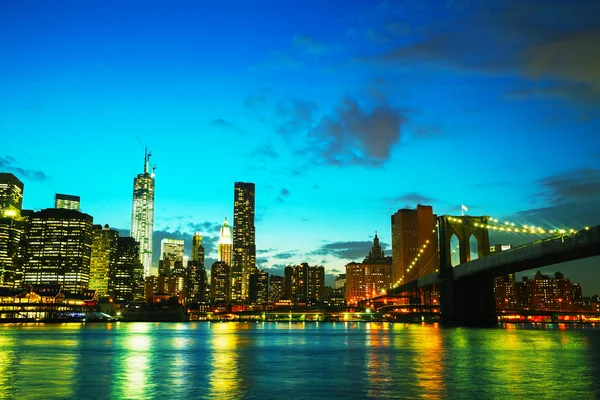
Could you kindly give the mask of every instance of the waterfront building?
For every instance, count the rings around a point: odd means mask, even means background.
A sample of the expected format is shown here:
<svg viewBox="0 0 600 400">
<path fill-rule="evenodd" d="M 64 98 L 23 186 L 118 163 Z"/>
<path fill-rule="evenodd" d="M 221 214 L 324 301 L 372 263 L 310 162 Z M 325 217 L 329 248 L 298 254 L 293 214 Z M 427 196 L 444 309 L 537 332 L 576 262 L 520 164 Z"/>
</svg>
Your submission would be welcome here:
<svg viewBox="0 0 600 400">
<path fill-rule="evenodd" d="M 230 228 L 227 221 L 226 217 L 222 226 L 220 229 L 220 235 L 219 242 L 217 247 L 218 251 L 218 257 L 219 261 L 223 262 L 231 266 L 232 264 L 232 240 Z"/>
<path fill-rule="evenodd" d="M 269 302 L 274 303 L 280 300 L 284 297 L 284 277 L 282 276 L 271 275 L 269 279 Z"/>
<path fill-rule="evenodd" d="M 110 228 L 108 224 L 103 227 L 101 225 L 93 225 L 91 254 L 90 265 L 90 275 L 89 288 L 97 290 L 99 298 L 109 297 L 109 286 L 110 274 L 115 267 L 116 259 L 118 232 Z"/>
<path fill-rule="evenodd" d="M 192 260 L 188 262 L 186 281 L 186 303 L 198 303 L 206 301 L 207 277 L 206 271 L 204 265 L 204 260 L 200 261 Z"/>
<path fill-rule="evenodd" d="M 496 310 L 509 309 L 542 310 L 564 311 L 567 310 L 580 310 L 583 306 L 583 299 L 580 285 L 577 283 L 573 283 L 560 272 L 556 272 L 553 277 L 544 275 L 539 270 L 535 275 L 533 279 L 528 279 L 525 275 L 521 282 L 516 281 L 514 275 L 496 278 L 495 283 Z"/>
<path fill-rule="evenodd" d="M 232 284 L 238 285 L 233 289 L 233 293 L 241 300 L 247 300 L 249 292 L 249 277 L 251 273 L 255 272 L 256 268 L 255 221 L 255 183 L 235 182 L 234 189 L 234 213 L 232 266 L 233 266 L 232 276 L 236 277 Z"/>
<path fill-rule="evenodd" d="M 56 193 L 55 196 L 54 208 L 65 209 L 80 211 L 80 196 L 71 195 L 65 194 L 60 194 Z"/>
<path fill-rule="evenodd" d="M 160 300 L 180 296 L 177 287 L 178 282 L 177 277 L 157 276 L 149 276 L 144 279 L 145 285 L 145 299 L 146 303 L 153 303 L 160 302 Z"/>
<path fill-rule="evenodd" d="M 151 173 L 149 173 L 151 153 L 146 152 L 144 158 L 144 172 L 138 175 L 134 179 L 132 212 L 131 235 L 139 244 L 140 248 L 140 260 L 142 264 L 145 277 L 151 275 L 152 257 L 152 242 L 154 215 L 154 203 L 155 179 L 154 166 Z"/>
<path fill-rule="evenodd" d="M 23 280 L 25 284 L 62 284 L 65 290 L 73 292 L 80 292 L 89 287 L 90 262 L 91 256 L 93 218 L 89 215 L 74 210 L 60 209 L 46 209 L 41 211 L 30 213 L 26 228 L 24 276 Z"/>
<path fill-rule="evenodd" d="M 405 282 L 409 282 L 427 274 L 435 272 L 439 267 L 439 259 L 437 253 L 438 242 L 437 237 L 437 215 L 434 214 L 431 206 L 417 205 L 417 209 L 401 209 L 391 216 L 392 246 L 392 278 L 395 286 Z M 424 250 L 420 257 L 416 257 L 420 250 Z M 408 270 L 414 260 L 418 261 Z M 423 249 L 424 244 L 428 245 Z"/>
<path fill-rule="evenodd" d="M 269 275 L 266 271 L 258 270 L 250 275 L 250 285 L 249 302 L 252 304 L 265 304 L 269 302 L 269 287 L 268 283 Z"/>
<path fill-rule="evenodd" d="M 211 277 L 210 298 L 212 302 L 229 303 L 231 291 L 230 286 L 231 279 L 230 270 L 230 266 L 223 262 L 219 261 L 213 263 L 211 270 Z"/>
<path fill-rule="evenodd" d="M 324 270 L 324 266 L 309 266 L 306 262 L 299 265 L 285 267 L 284 288 L 285 298 L 293 301 L 299 304 L 304 303 L 311 305 L 319 304 L 323 303 L 325 293 Z"/>
<path fill-rule="evenodd" d="M 24 237 L 24 225 L 25 221 L 22 217 L 22 203 L 24 188 L 24 184 L 14 175 L 10 173 L 0 173 L 0 286 L 15 287 L 19 287 L 22 279 L 22 269 L 19 258 L 19 250 L 21 241 Z"/>
<path fill-rule="evenodd" d="M 114 301 L 121 302 L 139 302 L 144 301 L 144 272 L 139 255 L 140 250 L 138 242 L 132 237 L 117 237 L 116 258 L 115 267 L 111 270 L 109 290 Z"/>
<path fill-rule="evenodd" d="M 349 304 L 356 303 L 362 300 L 378 296 L 385 293 L 393 287 L 392 272 L 392 257 L 386 256 L 381 247 L 377 233 L 376 232 L 373 242 L 372 248 L 370 252 L 364 259 L 362 263 L 352 262 L 346 265 L 346 299 Z"/>
</svg>

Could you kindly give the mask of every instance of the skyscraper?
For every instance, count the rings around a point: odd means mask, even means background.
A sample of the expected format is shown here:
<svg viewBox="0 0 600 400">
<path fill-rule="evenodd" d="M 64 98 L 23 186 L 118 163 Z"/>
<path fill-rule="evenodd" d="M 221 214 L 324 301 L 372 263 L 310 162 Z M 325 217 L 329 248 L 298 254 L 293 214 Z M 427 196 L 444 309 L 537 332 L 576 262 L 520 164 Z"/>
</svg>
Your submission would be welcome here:
<svg viewBox="0 0 600 400">
<path fill-rule="evenodd" d="M 232 260 L 232 241 L 230 229 L 226 218 L 225 217 L 223 225 L 220 230 L 220 238 L 218 246 L 218 256 L 219 260 L 231 266 Z"/>
<path fill-rule="evenodd" d="M 80 196 L 71 195 L 65 194 L 61 194 L 55 193 L 55 203 L 54 207 L 62 209 L 69 209 L 73 210 L 80 211 Z"/>
<path fill-rule="evenodd" d="M 285 298 L 300 303 L 306 302 L 308 305 L 312 305 L 322 303 L 324 299 L 325 284 L 324 279 L 324 266 L 309 266 L 308 263 L 304 263 L 294 266 L 285 266 L 284 288 Z"/>
<path fill-rule="evenodd" d="M 89 288 L 97 290 L 98 297 L 105 297 L 109 296 L 109 281 L 111 272 L 115 268 L 117 247 L 118 231 L 111 229 L 106 224 L 103 228 L 101 225 L 94 225 L 93 228 L 90 266 L 90 279 Z"/>
<path fill-rule="evenodd" d="M 149 173 L 150 161 L 151 153 L 148 153 L 146 148 L 144 160 L 144 173 L 138 174 L 134 181 L 131 231 L 132 237 L 139 243 L 140 249 L 140 260 L 143 266 L 144 276 L 148 276 L 151 274 L 152 256 L 152 243 L 154 212 L 154 196 L 155 186 L 154 171 L 155 167 L 152 168 L 152 174 Z"/>
<path fill-rule="evenodd" d="M 234 216 L 233 239 L 233 276 L 236 272 L 241 275 L 240 296 L 242 300 L 248 299 L 249 289 L 249 278 L 250 274 L 256 271 L 255 258 L 256 260 L 255 228 L 254 224 L 255 216 L 255 183 L 235 182 L 234 191 Z"/>
<path fill-rule="evenodd" d="M 159 264 L 159 275 L 164 276 L 170 276 L 174 269 L 176 264 L 181 269 L 183 268 L 184 246 L 184 240 L 165 238 L 161 240 L 161 250 Z"/>
<path fill-rule="evenodd" d="M 131 237 L 118 237 L 116 247 L 116 260 L 115 265 L 110 274 L 110 291 L 111 295 L 115 301 L 119 302 L 144 301 L 144 288 L 143 269 L 139 255 L 139 244 Z"/>
<path fill-rule="evenodd" d="M 392 276 L 394 286 L 434 272 L 439 266 L 439 260 L 437 256 L 438 241 L 437 236 L 437 215 L 433 214 L 433 210 L 431 206 L 418 205 L 416 209 L 401 209 L 391 216 L 392 244 Z M 416 257 L 422 249 L 421 257 Z M 408 267 L 416 260 L 409 271 Z M 424 244 L 428 245 L 423 249 Z"/>
<path fill-rule="evenodd" d="M 218 261 L 213 263 L 211 270 L 211 284 L 210 293 L 211 301 L 219 303 L 228 303 L 230 299 L 230 283 L 231 279 L 230 272 L 230 266 L 223 262 Z"/>
<path fill-rule="evenodd" d="M 205 254 L 204 248 L 202 244 L 202 236 L 200 232 L 196 232 L 193 237 L 192 240 L 192 261 L 201 261 L 202 266 L 204 266 L 204 262 Z"/>
<path fill-rule="evenodd" d="M 18 286 L 22 278 L 22 272 L 18 261 L 19 245 L 23 237 L 24 227 L 24 222 L 21 216 L 21 212 L 24 184 L 11 173 L 0 173 L 0 286 Z"/>
<path fill-rule="evenodd" d="M 249 292 L 249 302 L 253 304 L 264 304 L 268 303 L 269 299 L 269 288 L 268 281 L 269 275 L 266 271 L 258 270 L 250 275 Z"/>
<path fill-rule="evenodd" d="M 79 292 L 89 287 L 90 264 L 92 241 L 92 230 L 93 218 L 89 215 L 74 210 L 58 209 L 47 209 L 33 213 L 29 218 L 26 230 L 26 250 L 24 270 L 24 284 L 62 284 L 66 291 Z"/>
<path fill-rule="evenodd" d="M 0 217 L 16 218 L 20 217 L 22 206 L 23 193 L 24 189 L 24 185 L 16 176 L 11 173 L 0 173 Z"/>
</svg>

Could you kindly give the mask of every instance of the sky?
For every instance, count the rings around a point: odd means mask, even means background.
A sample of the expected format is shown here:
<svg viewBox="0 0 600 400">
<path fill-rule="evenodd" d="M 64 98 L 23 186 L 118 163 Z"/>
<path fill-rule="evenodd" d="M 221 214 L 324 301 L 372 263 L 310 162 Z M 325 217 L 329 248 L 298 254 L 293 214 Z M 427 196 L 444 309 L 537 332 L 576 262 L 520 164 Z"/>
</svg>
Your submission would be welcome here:
<svg viewBox="0 0 600 400">
<path fill-rule="evenodd" d="M 0 1 L 0 171 L 15 173 L 25 184 L 24 209 L 52 208 L 54 192 L 81 195 L 81 210 L 127 235 L 130 226 L 133 178 L 143 170 L 144 145 L 150 149 L 156 166 L 155 249 L 163 237 L 185 238 L 189 255 L 192 232 L 202 232 L 209 264 L 216 256 L 217 231 L 224 218 L 233 219 L 233 190 L 235 181 L 256 182 L 256 238 L 258 267 L 279 275 L 285 265 L 306 262 L 325 265 L 329 282 L 351 260 L 361 261 L 368 253 L 375 231 L 390 255 L 391 215 L 399 209 L 429 203 L 437 214 L 459 214 L 464 203 L 470 215 L 487 215 L 519 223 L 578 228 L 600 224 L 600 4 L 596 1 L 312 1 L 51 1 Z M 600 292 L 600 261 L 598 257 L 543 269 L 548 273 L 560 270 L 583 286 L 584 296 Z M 517 245 L 532 239 L 514 234 L 492 238 L 492 242 Z"/>
</svg>

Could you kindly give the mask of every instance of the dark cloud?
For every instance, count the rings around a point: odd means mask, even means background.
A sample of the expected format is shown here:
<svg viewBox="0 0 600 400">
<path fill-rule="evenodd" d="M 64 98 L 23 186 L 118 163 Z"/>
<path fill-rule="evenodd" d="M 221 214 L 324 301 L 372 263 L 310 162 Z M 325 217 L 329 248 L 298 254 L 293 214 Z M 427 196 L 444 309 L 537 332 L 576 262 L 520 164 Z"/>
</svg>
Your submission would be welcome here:
<svg viewBox="0 0 600 400">
<path fill-rule="evenodd" d="M 279 253 L 273 256 L 273 258 L 285 260 L 286 259 L 290 259 L 297 255 L 297 253 L 293 252 L 281 252 L 283 253 Z"/>
<path fill-rule="evenodd" d="M 262 269 L 267 272 L 268 272 L 270 276 L 272 275 L 279 276 L 283 276 L 285 275 L 284 271 L 287 264 L 271 264 L 273 265 L 263 267 Z"/>
<path fill-rule="evenodd" d="M 597 50 L 600 46 L 600 3 L 595 0 L 581 0 L 567 3 L 563 1 L 547 1 L 542 5 L 514 0 L 484 4 L 470 4 L 455 13 L 444 13 L 442 8 L 442 15 L 453 15 L 454 18 L 440 19 L 421 30 L 420 40 L 409 42 L 398 40 L 396 45 L 374 57 L 366 57 L 380 62 L 403 64 L 410 62 L 419 62 L 439 67 L 450 67 L 489 74 L 512 74 L 540 84 L 539 88 L 530 88 L 531 92 L 546 95 L 567 96 L 578 99 L 595 99 L 600 105 L 600 54 Z M 561 84 L 553 88 L 545 87 L 548 78 Z M 399 38 L 403 34 L 400 30 L 395 33 L 387 31 Z"/>
<path fill-rule="evenodd" d="M 267 257 L 257 257 L 256 260 L 257 265 L 261 266 L 261 267 L 269 262 L 269 258 Z"/>
<path fill-rule="evenodd" d="M 289 197 L 291 194 L 291 193 L 288 189 L 284 188 L 282 188 L 280 192 L 280 196 L 277 197 L 276 200 L 281 203 L 283 202 L 285 198 Z"/>
<path fill-rule="evenodd" d="M 256 252 L 258 254 L 263 254 L 275 251 L 275 249 L 271 248 L 267 248 L 269 249 L 257 249 Z"/>
<path fill-rule="evenodd" d="M 278 158 L 278 155 L 271 144 L 265 144 L 259 147 L 258 147 L 253 150 L 252 155 L 253 157 L 264 158 L 269 158 L 273 159 Z"/>
<path fill-rule="evenodd" d="M 334 242 L 325 244 L 318 249 L 310 253 L 312 255 L 330 255 L 338 258 L 354 260 L 358 259 L 362 259 L 368 255 L 371 250 L 373 243 L 372 241 L 347 241 L 345 242 Z M 380 243 L 383 250 L 385 250 L 390 246 L 385 243 Z"/>
<path fill-rule="evenodd" d="M 211 121 L 211 126 L 217 128 L 233 131 L 239 134 L 243 134 L 245 132 L 244 131 L 235 125 L 227 121 L 222 118 L 218 118 Z"/>
<path fill-rule="evenodd" d="M 212 233 L 219 233 L 222 225 L 223 224 L 219 223 L 206 221 L 199 223 L 188 223 L 187 227 L 189 232 Z"/>
<path fill-rule="evenodd" d="M 0 169 L 6 172 L 14 173 L 18 178 L 32 181 L 43 182 L 47 181 L 49 178 L 44 172 L 40 170 L 36 170 L 20 167 L 18 161 L 13 157 L 8 155 L 0 158 Z"/>
<path fill-rule="evenodd" d="M 386 162 L 389 158 L 392 147 L 400 140 L 401 128 L 405 120 L 401 112 L 382 102 L 370 109 L 363 107 L 356 101 L 349 97 L 345 97 L 340 103 L 332 114 L 324 116 L 309 134 L 311 149 L 315 149 L 319 158 L 328 165 L 354 165 L 379 166 Z"/>
<path fill-rule="evenodd" d="M 320 186 L 318 184 L 314 184 L 313 187 L 315 189 L 320 189 Z"/>
<path fill-rule="evenodd" d="M 310 36 L 306 35 L 294 35 L 293 40 L 293 45 L 298 48 L 308 53 L 317 54 L 321 54 L 328 50 L 328 47 L 323 44 L 319 42 L 314 38 Z"/>
<path fill-rule="evenodd" d="M 307 101 L 299 99 L 290 99 L 288 100 L 278 102 L 276 109 L 276 115 L 284 121 L 277 129 L 278 133 L 285 135 L 289 135 L 303 132 L 313 126 L 313 114 L 318 108 L 316 103 L 312 101 Z"/>
<path fill-rule="evenodd" d="M 541 179 L 538 183 L 542 190 L 540 196 L 547 202 L 551 204 L 561 204 L 569 202 L 577 203 L 580 202 L 596 202 L 600 201 L 600 170 L 596 169 L 579 169 L 548 177 Z"/>
<path fill-rule="evenodd" d="M 415 192 L 411 192 L 391 199 L 392 203 L 399 203 L 397 202 L 412 204 L 411 208 L 414 207 L 418 204 L 431 204 L 437 202 L 437 200 L 433 198 L 427 197 L 421 194 Z"/>
<path fill-rule="evenodd" d="M 154 231 L 153 238 L 153 265 L 158 265 L 158 261 L 160 257 L 160 244 L 161 240 L 166 238 L 184 240 L 184 247 L 186 254 L 191 254 L 192 238 L 192 234 L 188 232 L 161 230 L 157 231 Z M 202 240 L 202 244 L 205 250 L 205 255 L 209 256 L 212 254 L 216 254 L 217 245 L 219 240 L 219 236 L 209 236 L 203 235 Z"/>
</svg>

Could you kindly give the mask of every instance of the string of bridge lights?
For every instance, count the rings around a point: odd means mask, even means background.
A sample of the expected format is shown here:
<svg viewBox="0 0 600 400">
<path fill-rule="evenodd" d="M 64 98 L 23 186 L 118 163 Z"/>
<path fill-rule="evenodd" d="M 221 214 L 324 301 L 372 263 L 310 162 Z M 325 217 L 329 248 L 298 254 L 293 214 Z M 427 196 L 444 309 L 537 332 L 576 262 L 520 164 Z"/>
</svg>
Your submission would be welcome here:
<svg viewBox="0 0 600 400">
<path fill-rule="evenodd" d="M 474 226 L 477 227 L 494 231 L 507 232 L 521 233 L 539 235 L 562 235 L 573 234 L 578 231 L 575 229 L 567 229 L 563 228 L 559 229 L 546 229 L 532 225 L 525 225 L 519 226 L 515 223 L 506 221 L 502 222 L 494 218 L 490 218 L 488 223 L 473 223 Z M 448 217 L 449 222 L 463 223 L 462 218 Z M 589 227 L 585 226 L 585 230 L 589 230 Z"/>
<path fill-rule="evenodd" d="M 412 261 L 407 269 L 408 273 L 416 264 L 419 260 L 422 254 L 423 254 L 430 242 L 431 238 L 427 240 L 426 240 L 417 253 L 417 254 L 413 261 Z M 395 286 L 399 286 L 402 282 L 403 278 L 402 276 L 398 281 Z M 432 229 L 433 235 L 434 236 L 437 231 L 435 230 L 437 229 Z"/>
</svg>

